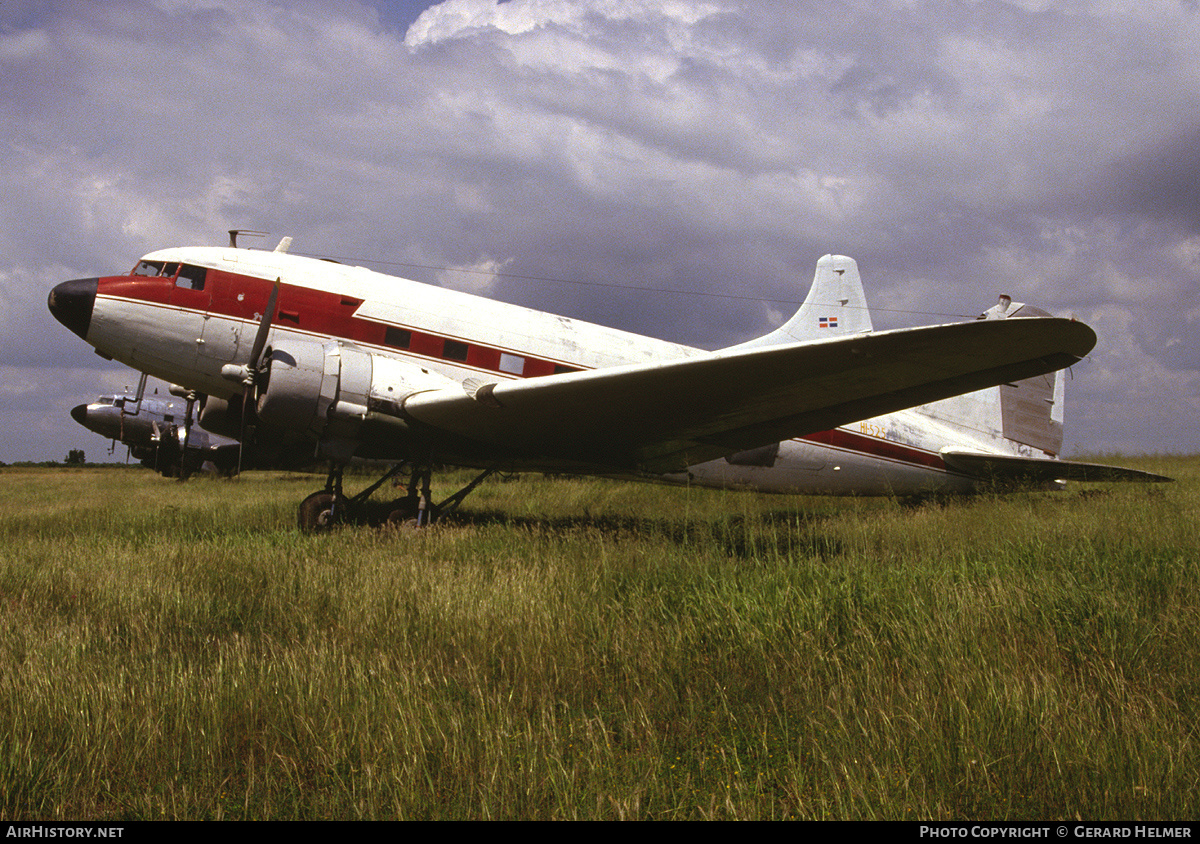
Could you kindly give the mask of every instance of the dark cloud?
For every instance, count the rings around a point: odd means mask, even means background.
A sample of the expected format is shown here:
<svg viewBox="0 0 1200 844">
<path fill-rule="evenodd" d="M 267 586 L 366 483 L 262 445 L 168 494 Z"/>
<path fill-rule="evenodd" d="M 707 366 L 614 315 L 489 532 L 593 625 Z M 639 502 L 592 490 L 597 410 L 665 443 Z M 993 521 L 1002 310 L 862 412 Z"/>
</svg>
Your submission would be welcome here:
<svg viewBox="0 0 1200 844">
<path fill-rule="evenodd" d="M 1164 434 L 1168 414 L 1200 411 L 1200 361 L 1193 341 L 1200 262 L 1197 220 L 1200 23 L 1192 7 L 1093 6 L 1071 10 L 1037 2 L 772 4 L 453 0 L 427 9 L 425 3 L 126 2 L 23 4 L 0 16 L 0 165 L 0 306 L 9 366 L 43 377 L 58 368 L 118 377 L 45 314 L 45 292 L 59 279 L 124 269 L 146 250 L 179 243 L 219 243 L 234 225 L 293 235 L 298 251 L 346 257 L 390 271 L 682 342 L 718 348 L 764 331 L 804 295 L 817 256 L 834 251 L 858 257 L 882 328 L 979 313 L 1001 293 L 1100 323 L 1103 345 L 1073 381 L 1068 439 L 1102 450 L 1197 449 L 1196 432 Z M 78 402 L 84 375 L 45 387 L 63 407 Z M 396 264 L 471 268 L 574 283 L 444 272 Z M 67 418 L 45 448 L 57 457 L 73 424 Z M 1170 405 L 1148 425 L 1144 408 Z M 638 286 L 716 295 L 637 291 Z"/>
<path fill-rule="evenodd" d="M 1191 234 L 1200 234 L 1200 124 L 1178 135 L 1120 160 L 1113 166 L 1113 184 L 1116 202 L 1120 211 L 1131 215 L 1142 216 L 1166 223 Z"/>
</svg>

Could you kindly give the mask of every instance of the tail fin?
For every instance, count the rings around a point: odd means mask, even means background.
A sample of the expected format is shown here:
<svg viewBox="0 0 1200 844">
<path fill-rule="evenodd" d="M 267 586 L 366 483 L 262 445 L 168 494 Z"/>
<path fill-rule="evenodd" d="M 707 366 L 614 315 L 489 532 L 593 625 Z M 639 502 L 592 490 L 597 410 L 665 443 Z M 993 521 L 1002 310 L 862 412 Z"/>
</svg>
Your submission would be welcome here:
<svg viewBox="0 0 1200 844">
<path fill-rule="evenodd" d="M 1062 370 L 997 387 L 1000 393 L 1001 430 L 1004 437 L 1054 455 L 1061 453 L 1063 440 L 1064 402 L 1065 385 Z M 1051 317 L 1049 313 L 1036 307 L 1013 301 L 1007 295 L 1001 295 L 997 304 L 980 315 L 980 319 L 1026 318 Z"/>
<path fill-rule="evenodd" d="M 1061 454 L 1063 439 L 1062 408 L 1064 385 L 1061 371 L 999 386 L 1000 394 L 1001 430 L 1004 437 L 1051 455 Z"/>
<path fill-rule="evenodd" d="M 1064 371 L 1057 371 L 944 400 L 920 408 L 926 415 L 988 437 L 1001 438 L 1036 450 L 1050 456 L 1056 456 L 1062 451 L 1064 412 Z M 980 315 L 978 319 L 995 319 L 1051 317 L 1049 313 L 1036 307 L 1013 301 L 1007 296 L 1001 296 L 998 304 Z"/>
<path fill-rule="evenodd" d="M 1064 370 L 1046 374 L 931 404 L 920 409 L 928 415 L 988 433 L 1042 452 L 1040 456 L 1021 454 L 997 454 L 986 448 L 980 451 L 945 448 L 940 451 L 943 459 L 951 470 L 1003 485 L 1053 484 L 1065 480 L 1096 482 L 1165 482 L 1173 479 L 1133 469 L 1057 459 L 1062 450 L 1064 413 Z M 995 319 L 1051 316 L 1046 311 L 1001 296 L 997 305 L 980 315 L 979 319 Z"/>
<path fill-rule="evenodd" d="M 790 320 L 773 332 L 734 347 L 740 349 L 824 339 L 870 331 L 873 327 L 857 265 L 853 259 L 845 256 L 825 255 L 817 263 L 813 283 L 803 304 Z"/>
</svg>

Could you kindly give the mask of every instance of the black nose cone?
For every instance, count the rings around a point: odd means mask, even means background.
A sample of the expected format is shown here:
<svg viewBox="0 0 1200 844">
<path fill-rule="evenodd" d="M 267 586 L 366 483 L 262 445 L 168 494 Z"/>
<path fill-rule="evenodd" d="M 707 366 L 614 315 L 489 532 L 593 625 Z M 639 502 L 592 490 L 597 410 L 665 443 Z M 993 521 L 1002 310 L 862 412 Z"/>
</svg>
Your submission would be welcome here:
<svg viewBox="0 0 1200 844">
<path fill-rule="evenodd" d="M 77 422 L 82 425 L 86 425 L 87 411 L 88 406 L 85 404 L 81 404 L 74 407 L 70 412 L 71 417 Z"/>
<path fill-rule="evenodd" d="M 98 278 L 66 280 L 53 288 L 48 297 L 48 307 L 55 318 L 79 336 L 86 339 L 94 306 L 98 283 Z"/>
</svg>

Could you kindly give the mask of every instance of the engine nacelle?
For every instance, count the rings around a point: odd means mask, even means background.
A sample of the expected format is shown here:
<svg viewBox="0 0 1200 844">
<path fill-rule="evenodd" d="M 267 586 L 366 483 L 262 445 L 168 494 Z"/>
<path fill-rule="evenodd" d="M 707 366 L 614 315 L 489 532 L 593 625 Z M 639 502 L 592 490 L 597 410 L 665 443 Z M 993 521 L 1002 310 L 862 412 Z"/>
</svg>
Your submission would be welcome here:
<svg viewBox="0 0 1200 844">
<path fill-rule="evenodd" d="M 337 386 L 336 376 L 328 385 L 324 384 L 324 348 L 322 344 L 299 341 L 292 341 L 283 346 L 271 349 L 266 359 L 266 378 L 261 384 L 256 406 L 257 416 L 260 421 L 289 431 L 319 435 L 324 427 L 323 421 L 318 425 L 318 407 L 322 404 L 323 392 L 330 394 L 325 402 L 326 408 L 336 394 Z"/>
<path fill-rule="evenodd" d="M 239 439 L 241 435 L 242 416 L 241 407 L 241 397 L 237 396 L 232 400 L 227 400 L 212 396 L 206 396 L 201 402 L 197 420 L 198 424 L 205 430 L 232 439 Z"/>
<path fill-rule="evenodd" d="M 393 427 L 398 433 L 406 429 L 401 414 L 404 399 L 417 392 L 459 386 L 458 382 L 411 363 L 368 352 L 341 342 L 318 343 L 290 341 L 271 350 L 267 360 L 267 374 L 259 394 L 256 408 L 259 421 L 269 426 L 313 437 L 321 442 L 324 456 L 348 459 L 360 439 L 363 423 L 370 421 Z"/>
</svg>

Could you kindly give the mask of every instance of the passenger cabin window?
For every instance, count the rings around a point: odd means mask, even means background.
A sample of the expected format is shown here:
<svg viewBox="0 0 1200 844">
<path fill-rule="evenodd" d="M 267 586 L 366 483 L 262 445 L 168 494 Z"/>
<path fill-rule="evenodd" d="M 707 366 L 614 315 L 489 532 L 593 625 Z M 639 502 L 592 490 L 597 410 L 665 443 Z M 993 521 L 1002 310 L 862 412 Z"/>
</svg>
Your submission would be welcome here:
<svg viewBox="0 0 1200 844">
<path fill-rule="evenodd" d="M 525 361 L 525 357 L 505 353 L 501 353 L 499 361 L 499 371 L 518 375 L 522 375 L 524 371 Z"/>
<path fill-rule="evenodd" d="M 468 345 L 460 342 L 446 339 L 444 342 L 443 353 L 442 357 L 449 360 L 466 361 L 468 357 Z"/>
<path fill-rule="evenodd" d="M 180 268 L 176 283 L 176 287 L 186 288 L 194 290 L 203 290 L 205 285 L 206 273 L 206 268 L 183 264 Z"/>
<path fill-rule="evenodd" d="M 406 349 L 410 347 L 412 335 L 409 330 L 397 328 L 392 326 L 385 327 L 385 336 L 384 343 L 395 348 Z"/>
</svg>

